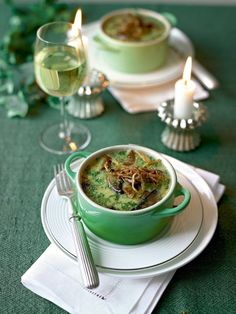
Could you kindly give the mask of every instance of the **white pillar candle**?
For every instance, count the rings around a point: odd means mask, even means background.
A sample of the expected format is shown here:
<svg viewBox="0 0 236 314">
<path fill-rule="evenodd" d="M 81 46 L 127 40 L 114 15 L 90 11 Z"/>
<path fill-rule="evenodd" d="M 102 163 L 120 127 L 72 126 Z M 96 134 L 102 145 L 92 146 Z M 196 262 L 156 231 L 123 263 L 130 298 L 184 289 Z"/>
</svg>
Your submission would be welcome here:
<svg viewBox="0 0 236 314">
<path fill-rule="evenodd" d="M 174 117 L 178 119 L 187 119 L 191 118 L 193 110 L 193 97 L 195 89 L 195 85 L 193 81 L 191 79 L 191 73 L 192 61 L 191 57 L 188 57 L 185 66 L 182 79 L 177 81 L 175 85 L 175 89 L 174 110 Z"/>
<path fill-rule="evenodd" d="M 87 64 L 87 68 L 90 69 L 90 63 L 91 65 L 90 59 L 88 47 L 89 47 L 89 41 L 88 36 L 87 38 L 84 34 L 82 37 L 82 39 L 84 48 Z"/>
</svg>

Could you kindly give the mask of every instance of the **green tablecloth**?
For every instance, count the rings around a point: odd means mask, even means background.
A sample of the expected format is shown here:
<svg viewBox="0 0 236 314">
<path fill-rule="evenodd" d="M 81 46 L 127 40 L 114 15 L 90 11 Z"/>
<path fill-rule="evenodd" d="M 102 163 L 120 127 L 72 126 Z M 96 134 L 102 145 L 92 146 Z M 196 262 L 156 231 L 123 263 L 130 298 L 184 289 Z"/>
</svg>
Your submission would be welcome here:
<svg viewBox="0 0 236 314">
<path fill-rule="evenodd" d="M 226 191 L 219 204 L 219 221 L 214 237 L 208 246 L 195 260 L 178 270 L 153 313 L 180 313 L 186 310 L 189 314 L 202 313 L 236 313 L 236 252 L 235 248 L 236 238 L 236 181 L 235 168 L 236 158 L 235 117 L 236 95 L 236 60 L 235 56 L 236 44 L 235 38 L 236 28 L 236 7 L 216 6 L 146 5 L 137 5 L 156 10 L 173 12 L 179 20 L 178 27 L 190 37 L 194 44 L 198 60 L 212 71 L 220 81 L 220 87 L 211 93 L 210 99 L 205 102 L 209 112 L 209 118 L 200 130 L 202 138 L 201 146 L 197 150 L 186 153 L 180 153 L 169 150 L 160 142 L 160 135 L 164 127 L 155 113 L 146 113 L 131 115 L 124 111 L 107 91 L 104 96 L 105 110 L 103 115 L 95 119 L 82 121 L 92 131 L 92 140 L 88 150 L 94 151 L 105 146 L 123 143 L 134 143 L 147 146 L 170 155 L 183 161 L 219 174 L 222 182 L 226 185 Z M 48 124 L 58 121 L 58 112 L 45 106 L 38 116 L 9 119 L 1 107 L 0 115 L 0 188 L 1 202 L 0 237 L 1 241 L 0 266 L 1 285 L 0 290 L 0 313 L 26 313 L 64 313 L 64 311 L 47 301 L 37 296 L 22 286 L 19 278 L 43 252 L 48 247 L 49 242 L 42 228 L 40 216 L 40 207 L 43 194 L 52 177 L 52 166 L 59 161 L 64 161 L 64 157 L 52 155 L 42 150 L 38 143 L 39 132 Z M 126 5 L 104 4 L 105 5 L 89 4 L 81 6 L 88 22 L 94 21 L 107 12 Z M 0 24 L 2 32 L 7 29 L 7 11 L 2 4 L 0 10 Z"/>
</svg>

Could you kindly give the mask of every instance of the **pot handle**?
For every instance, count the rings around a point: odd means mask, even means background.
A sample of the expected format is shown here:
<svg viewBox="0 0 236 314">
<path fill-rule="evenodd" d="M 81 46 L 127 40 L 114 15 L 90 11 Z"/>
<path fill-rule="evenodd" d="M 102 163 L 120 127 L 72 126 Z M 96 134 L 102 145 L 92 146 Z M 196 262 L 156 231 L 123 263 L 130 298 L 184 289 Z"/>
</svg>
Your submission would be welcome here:
<svg viewBox="0 0 236 314">
<path fill-rule="evenodd" d="M 102 50 L 108 51 L 114 53 L 118 53 L 121 51 L 117 49 L 116 49 L 107 43 L 103 41 L 103 40 L 99 35 L 98 33 L 97 35 L 93 36 L 93 40 L 96 45 L 97 43 L 98 48 Z"/>
<path fill-rule="evenodd" d="M 184 198 L 180 204 L 179 204 L 175 207 L 170 208 L 166 208 L 160 211 L 155 212 L 155 216 L 162 217 L 172 216 L 177 214 L 181 212 L 189 203 L 191 198 L 191 195 L 189 191 L 183 187 L 177 182 L 177 185 L 174 193 L 174 197 L 183 196 L 184 196 Z"/>
<path fill-rule="evenodd" d="M 71 168 L 71 163 L 76 160 L 79 159 L 88 157 L 91 154 L 88 152 L 84 151 L 82 152 L 76 152 L 71 154 L 66 160 L 64 165 L 66 173 L 67 173 L 70 178 L 74 181 L 76 176 L 76 172 L 74 172 Z"/>
</svg>

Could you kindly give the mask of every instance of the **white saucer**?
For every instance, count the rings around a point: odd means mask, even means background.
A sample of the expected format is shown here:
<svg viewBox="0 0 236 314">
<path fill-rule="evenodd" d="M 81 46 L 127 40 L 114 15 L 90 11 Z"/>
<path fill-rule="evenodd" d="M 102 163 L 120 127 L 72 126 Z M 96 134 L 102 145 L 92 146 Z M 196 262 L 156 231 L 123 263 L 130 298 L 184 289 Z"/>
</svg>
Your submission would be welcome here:
<svg viewBox="0 0 236 314">
<path fill-rule="evenodd" d="M 204 180 L 194 171 L 188 166 L 172 158 L 166 156 L 177 170 L 178 179 L 180 183 L 189 189 L 192 195 L 191 202 L 184 212 L 174 218 L 173 222 L 169 228 L 163 232 L 161 236 L 147 243 L 133 246 L 128 246 L 118 245 L 102 240 L 87 230 L 88 238 L 94 259 L 99 271 L 109 274 L 120 276 L 133 277 L 137 278 L 142 277 L 148 277 L 179 268 L 193 259 L 203 250 L 210 240 L 213 235 L 217 222 L 217 206 L 213 195 L 210 189 Z M 45 192 L 42 203 L 41 210 L 42 223 L 46 234 L 51 242 L 55 244 L 65 253 L 70 257 L 75 260 L 75 253 L 67 211 L 67 202 L 58 196 L 53 179 Z M 78 167 L 79 162 L 76 162 L 75 167 Z"/>
<path fill-rule="evenodd" d="M 190 40 L 181 30 L 174 28 L 171 30 L 169 42 L 170 49 L 166 63 L 159 69 L 155 71 L 143 74 L 126 74 L 112 69 L 107 66 L 106 62 L 102 61 L 101 54 L 101 50 L 99 50 L 99 44 L 94 42 L 93 38 L 97 31 L 98 27 L 98 22 L 94 22 L 83 26 L 83 34 L 87 37 L 88 53 L 90 66 L 102 71 L 107 76 L 110 81 L 111 86 L 123 88 L 138 88 L 159 85 L 175 80 L 181 76 L 186 58 L 194 55 L 194 49 Z"/>
</svg>

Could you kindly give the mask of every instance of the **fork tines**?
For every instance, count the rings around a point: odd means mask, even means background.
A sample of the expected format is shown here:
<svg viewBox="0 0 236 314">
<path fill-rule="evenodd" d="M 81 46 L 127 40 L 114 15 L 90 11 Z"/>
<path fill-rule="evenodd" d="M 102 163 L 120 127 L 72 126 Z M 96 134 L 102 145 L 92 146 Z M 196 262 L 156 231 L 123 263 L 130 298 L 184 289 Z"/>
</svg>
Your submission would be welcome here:
<svg viewBox="0 0 236 314">
<path fill-rule="evenodd" d="M 69 178 L 65 171 L 63 164 L 58 164 L 53 167 L 54 169 L 54 176 L 56 181 L 56 185 L 59 193 L 60 194 L 64 193 L 72 189 L 71 183 Z"/>
</svg>

